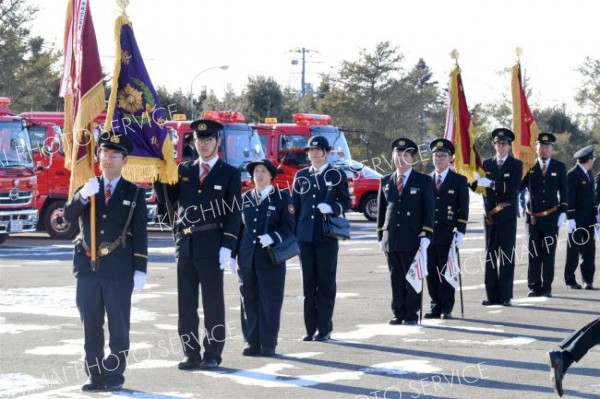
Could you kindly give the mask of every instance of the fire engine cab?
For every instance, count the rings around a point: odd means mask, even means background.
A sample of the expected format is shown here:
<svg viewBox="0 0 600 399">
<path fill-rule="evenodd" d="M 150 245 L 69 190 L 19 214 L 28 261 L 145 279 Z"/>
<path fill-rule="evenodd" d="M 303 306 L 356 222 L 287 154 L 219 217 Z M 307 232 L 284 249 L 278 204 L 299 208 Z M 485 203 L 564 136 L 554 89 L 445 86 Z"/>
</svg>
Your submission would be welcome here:
<svg viewBox="0 0 600 399">
<path fill-rule="evenodd" d="M 26 125 L 22 119 L 16 116 L 10 108 L 11 100 L 5 97 L 0 97 L 0 245 L 8 238 L 9 234 L 35 231 L 37 222 L 37 211 L 34 203 L 37 187 L 37 182 L 34 167 L 29 136 Z"/>
<path fill-rule="evenodd" d="M 297 113 L 292 116 L 293 123 L 278 123 L 275 118 L 266 118 L 265 122 L 255 125 L 265 149 L 267 158 L 282 172 L 274 180 L 274 184 L 281 188 L 286 188 L 291 191 L 294 177 L 298 170 L 308 166 L 309 162 L 304 149 L 307 145 L 310 138 L 316 136 L 325 136 L 332 148 L 328 158 L 329 164 L 344 170 L 347 175 L 352 202 L 351 209 L 363 213 L 367 219 L 373 221 L 377 216 L 377 195 L 381 175 L 375 171 L 357 162 L 352 160 L 348 144 L 342 129 L 331 124 L 332 119 L 330 115 Z"/>
</svg>

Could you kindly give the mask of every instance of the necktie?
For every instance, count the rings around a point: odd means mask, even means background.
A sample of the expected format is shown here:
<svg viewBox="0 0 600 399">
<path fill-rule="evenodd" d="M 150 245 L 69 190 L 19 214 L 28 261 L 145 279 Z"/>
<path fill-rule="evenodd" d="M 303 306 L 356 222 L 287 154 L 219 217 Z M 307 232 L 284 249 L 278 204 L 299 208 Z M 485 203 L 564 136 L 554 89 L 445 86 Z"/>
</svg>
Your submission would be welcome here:
<svg viewBox="0 0 600 399">
<path fill-rule="evenodd" d="M 400 174 L 397 178 L 397 186 L 398 194 L 402 194 L 402 193 L 404 186 L 404 175 Z"/>
<path fill-rule="evenodd" d="M 497 160 L 498 168 L 501 168 L 503 164 L 504 161 L 501 159 L 499 159 Z"/>
<path fill-rule="evenodd" d="M 438 193 L 441 191 L 442 181 L 441 176 L 439 173 L 437 176 L 436 188 Z"/>
<path fill-rule="evenodd" d="M 542 162 L 542 169 L 541 167 L 542 176 L 546 177 L 545 176 L 547 171 L 547 167 L 546 162 L 544 159 Z"/>
<path fill-rule="evenodd" d="M 587 173 L 587 177 L 590 182 L 594 181 L 593 180 L 593 176 L 591 172 L 589 170 Z"/>
<path fill-rule="evenodd" d="M 199 179 L 201 185 L 204 181 L 206 177 L 210 170 L 210 165 L 206 163 L 202 163 L 201 166 L 201 171 Z"/>
<path fill-rule="evenodd" d="M 105 188 L 105 204 L 107 204 L 112 194 L 112 187 L 110 182 L 108 182 Z"/>
</svg>

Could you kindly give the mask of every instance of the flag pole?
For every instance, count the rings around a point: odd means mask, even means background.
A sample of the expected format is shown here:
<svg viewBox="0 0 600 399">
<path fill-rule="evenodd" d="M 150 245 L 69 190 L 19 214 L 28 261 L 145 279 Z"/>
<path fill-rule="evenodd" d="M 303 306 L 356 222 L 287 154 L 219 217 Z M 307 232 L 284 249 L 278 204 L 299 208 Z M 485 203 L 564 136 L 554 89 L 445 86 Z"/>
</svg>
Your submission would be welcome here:
<svg viewBox="0 0 600 399">
<path fill-rule="evenodd" d="M 98 271 L 97 257 L 96 248 L 97 250 L 96 241 L 96 196 L 92 195 L 90 198 L 90 254 L 91 258 L 90 262 L 91 268 L 94 272 Z M 87 131 L 90 135 L 90 139 L 87 140 L 89 148 L 87 152 L 91 171 L 95 171 L 94 167 L 95 141 L 93 138 L 93 133 L 94 125 L 93 127 L 93 121 L 88 124 Z"/>
<path fill-rule="evenodd" d="M 460 298 L 461 312 L 461 318 L 464 318 L 464 302 L 463 298 L 462 279 L 462 269 L 460 259 L 460 255 L 459 250 L 460 249 L 456 248 L 457 257 L 457 261 L 459 269 L 458 277 L 459 281 Z"/>
</svg>

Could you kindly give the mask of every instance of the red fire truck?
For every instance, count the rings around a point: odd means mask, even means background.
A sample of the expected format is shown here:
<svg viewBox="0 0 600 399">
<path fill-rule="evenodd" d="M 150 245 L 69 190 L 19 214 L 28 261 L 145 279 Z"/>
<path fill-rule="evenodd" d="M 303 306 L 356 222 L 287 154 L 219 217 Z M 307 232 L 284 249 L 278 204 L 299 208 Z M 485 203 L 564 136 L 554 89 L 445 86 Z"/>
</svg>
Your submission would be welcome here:
<svg viewBox="0 0 600 399">
<path fill-rule="evenodd" d="M 331 125 L 331 119 L 330 115 L 297 113 L 293 115 L 293 123 L 279 123 L 273 118 L 267 118 L 264 123 L 255 125 L 265 149 L 267 157 L 282 171 L 273 182 L 280 187 L 291 189 L 294 176 L 299 169 L 308 166 L 308 160 L 304 149 L 312 136 L 325 136 L 332 148 L 328 159 L 329 163 L 344 170 L 348 176 L 349 188 L 352 200 L 351 209 L 358 212 L 362 212 L 368 220 L 374 221 L 377 216 L 377 196 L 381 175 L 375 171 L 351 159 L 350 151 L 343 131 L 338 127 Z"/>
<path fill-rule="evenodd" d="M 63 209 L 68 197 L 68 193 L 70 177 L 70 171 L 64 168 L 64 154 L 62 150 L 62 128 L 64 124 L 64 112 L 26 112 L 18 115 L 26 121 L 33 149 L 33 156 L 38 182 L 38 193 L 35 203 L 39 216 L 38 230 L 45 230 L 52 238 L 67 239 L 73 238 L 78 232 L 78 226 L 68 223 L 63 216 Z M 149 223 L 154 223 L 156 216 L 156 199 L 151 185 L 140 185 L 146 189 L 146 195 Z M 98 136 L 98 132 L 105 120 L 105 114 L 101 113 L 95 120 L 95 135 Z M 98 165 L 96 163 L 96 174 L 99 175 Z"/>
<path fill-rule="evenodd" d="M 5 97 L 0 97 L 0 244 L 4 243 L 10 234 L 31 231 L 35 231 L 38 217 L 34 202 L 37 188 L 37 182 L 32 155 L 29 136 L 25 122 L 9 109 L 11 101 Z"/>
</svg>

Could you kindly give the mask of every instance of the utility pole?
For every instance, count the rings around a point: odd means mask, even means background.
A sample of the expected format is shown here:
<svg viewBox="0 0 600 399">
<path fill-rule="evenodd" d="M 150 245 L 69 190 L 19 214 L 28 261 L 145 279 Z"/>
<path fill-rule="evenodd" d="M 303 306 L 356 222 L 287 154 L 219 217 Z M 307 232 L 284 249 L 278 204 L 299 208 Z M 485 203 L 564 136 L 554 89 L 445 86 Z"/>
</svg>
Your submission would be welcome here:
<svg viewBox="0 0 600 399">
<path fill-rule="evenodd" d="M 316 50 L 312 50 L 301 47 L 303 48 L 299 48 L 292 50 L 289 51 L 301 54 L 301 96 L 305 98 L 306 91 L 305 84 L 306 68 L 305 70 L 306 58 L 306 53 L 315 52 L 316 52 Z M 298 63 L 298 60 L 292 60 L 292 64 L 295 65 Z"/>
</svg>

